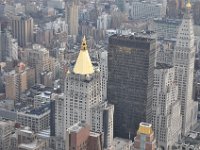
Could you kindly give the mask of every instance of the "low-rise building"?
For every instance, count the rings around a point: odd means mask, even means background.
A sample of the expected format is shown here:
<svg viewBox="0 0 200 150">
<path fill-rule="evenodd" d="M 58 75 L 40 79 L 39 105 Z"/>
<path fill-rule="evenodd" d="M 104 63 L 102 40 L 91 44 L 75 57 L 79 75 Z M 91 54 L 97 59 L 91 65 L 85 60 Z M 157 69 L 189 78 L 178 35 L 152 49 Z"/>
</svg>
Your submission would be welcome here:
<svg viewBox="0 0 200 150">
<path fill-rule="evenodd" d="M 68 141 L 67 139 L 66 149 L 69 150 L 103 150 L 102 135 L 99 133 L 90 132 L 90 128 L 89 125 L 87 125 L 85 121 L 83 121 L 75 124 L 67 129 L 67 134 L 66 134 Z"/>
<path fill-rule="evenodd" d="M 11 143 L 12 149 L 9 150 L 43 150 L 49 147 L 48 144 L 49 144 L 48 140 L 40 138 L 38 138 L 36 134 L 32 131 L 31 131 L 29 127 L 24 127 L 26 128 L 21 128 L 16 130 L 16 131 L 13 135 L 11 139 L 12 142 Z"/>
<path fill-rule="evenodd" d="M 40 94 L 35 96 L 34 97 L 34 108 L 38 108 L 47 103 L 50 103 L 51 92 L 49 91 L 45 91 Z"/>
<path fill-rule="evenodd" d="M 154 133 L 152 129 L 152 125 L 151 124 L 142 122 L 141 124 L 140 122 L 139 128 L 137 134 L 137 135 L 134 139 L 134 150 L 142 150 L 140 149 L 149 150 L 155 150 L 156 148 L 156 140 L 154 136 Z"/>
<path fill-rule="evenodd" d="M 187 136 L 183 137 L 181 141 L 180 143 L 180 141 L 173 146 L 172 149 L 173 150 L 199 150 L 200 148 L 200 132 L 192 131 L 188 133 Z"/>
<path fill-rule="evenodd" d="M 27 126 L 31 128 L 31 130 L 32 130 L 37 133 L 38 132 L 43 131 L 41 130 L 47 129 L 49 128 L 50 118 L 50 105 L 49 103 L 47 104 L 35 109 L 30 109 L 28 108 L 23 111 L 19 112 L 17 112 L 17 122 L 24 126 Z"/>
<path fill-rule="evenodd" d="M 10 150 L 10 146 L 12 133 L 14 130 L 15 123 L 10 121 L 0 121 L 0 150 Z"/>
</svg>

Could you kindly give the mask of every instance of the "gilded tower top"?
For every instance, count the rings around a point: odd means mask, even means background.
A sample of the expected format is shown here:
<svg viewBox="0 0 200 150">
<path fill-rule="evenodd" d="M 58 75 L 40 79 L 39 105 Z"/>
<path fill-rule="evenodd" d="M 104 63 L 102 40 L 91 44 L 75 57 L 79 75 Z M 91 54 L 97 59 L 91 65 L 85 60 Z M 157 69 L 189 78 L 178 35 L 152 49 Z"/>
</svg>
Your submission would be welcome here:
<svg viewBox="0 0 200 150">
<path fill-rule="evenodd" d="M 90 74 L 94 73 L 94 69 L 88 52 L 87 44 L 85 36 L 84 36 L 82 40 L 81 48 L 77 59 L 73 70 L 75 74 L 87 75 Z"/>
<path fill-rule="evenodd" d="M 190 4 L 190 0 L 188 0 L 187 5 L 186 3 L 186 8 L 189 9 L 192 7 L 191 2 Z"/>
</svg>

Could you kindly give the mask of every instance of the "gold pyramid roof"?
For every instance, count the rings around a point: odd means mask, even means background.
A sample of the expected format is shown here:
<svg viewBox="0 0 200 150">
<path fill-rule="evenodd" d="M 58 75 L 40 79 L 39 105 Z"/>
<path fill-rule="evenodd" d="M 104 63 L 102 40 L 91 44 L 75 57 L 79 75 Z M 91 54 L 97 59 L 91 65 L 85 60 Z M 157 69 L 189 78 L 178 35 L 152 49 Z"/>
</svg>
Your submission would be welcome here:
<svg viewBox="0 0 200 150">
<path fill-rule="evenodd" d="M 94 69 L 92 63 L 88 52 L 86 39 L 84 35 L 82 42 L 80 51 L 77 59 L 73 70 L 75 74 L 78 74 L 85 75 L 94 73 Z"/>
</svg>

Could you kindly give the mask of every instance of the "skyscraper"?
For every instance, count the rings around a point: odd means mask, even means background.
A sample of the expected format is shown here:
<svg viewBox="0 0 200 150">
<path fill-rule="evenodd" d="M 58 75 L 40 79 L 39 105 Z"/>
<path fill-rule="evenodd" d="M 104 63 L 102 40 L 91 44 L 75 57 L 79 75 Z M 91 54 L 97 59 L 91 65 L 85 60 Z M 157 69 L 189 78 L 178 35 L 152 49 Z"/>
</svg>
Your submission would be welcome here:
<svg viewBox="0 0 200 150">
<path fill-rule="evenodd" d="M 5 61 L 9 59 L 16 60 L 18 60 L 18 44 L 16 39 L 13 39 L 13 37 L 9 31 L 8 30 L 4 30 L 0 33 L 1 43 L 1 55 L 0 57 L 1 61 Z"/>
<path fill-rule="evenodd" d="M 114 35 L 109 38 L 108 63 L 108 92 L 107 96 L 110 103 L 114 104 L 115 108 L 114 117 L 114 135 L 119 137 L 128 138 L 130 133 L 131 136 L 136 135 L 137 130 L 140 122 L 144 121 L 151 122 L 152 113 L 152 109 L 151 107 L 153 99 L 153 83 L 154 73 L 153 75 L 155 61 L 156 41 L 155 39 L 151 39 L 146 37 Z"/>
<path fill-rule="evenodd" d="M 6 98 L 9 99 L 16 100 L 20 100 L 20 94 L 24 92 L 26 89 L 27 91 L 27 71 L 25 69 L 25 65 L 23 63 L 19 63 L 18 67 L 17 68 L 17 69 L 7 73 L 5 76 L 5 84 L 6 82 L 5 86 Z"/>
<path fill-rule="evenodd" d="M 175 82 L 174 81 L 174 73 L 175 75 L 174 67 L 170 65 L 163 63 L 157 63 L 156 70 L 155 68 L 154 75 L 154 95 L 152 108 L 153 116 L 152 120 L 153 130 L 154 130 L 157 143 L 157 146 L 163 148 L 161 149 L 167 150 L 172 149 L 172 146 L 177 142 L 178 142 L 181 136 L 181 123 L 182 119 L 181 112 L 181 105 L 180 100 L 176 99 L 178 98 L 178 88 Z"/>
<path fill-rule="evenodd" d="M 193 85 L 194 67 L 195 53 L 194 38 L 193 25 L 192 18 L 190 13 L 191 9 L 191 4 L 188 2 L 186 5 L 186 12 L 185 14 L 178 32 L 177 38 L 174 55 L 175 76 L 175 81 L 177 82 L 178 88 L 178 99 L 181 100 L 181 104 L 182 124 L 182 134 L 185 135 L 194 125 L 197 121 L 197 113 L 198 111 L 197 104 L 198 103 L 193 100 Z"/>
<path fill-rule="evenodd" d="M 111 148 L 113 141 L 113 120 L 114 106 L 106 102 L 108 101 L 103 101 L 102 96 L 102 86 L 101 88 L 102 80 L 100 71 L 98 67 L 95 68 L 92 63 L 88 52 L 86 40 L 84 37 L 81 45 L 81 49 L 77 59 L 75 65 L 70 68 L 66 75 L 64 99 L 64 118 L 66 118 L 65 123 L 65 127 L 66 129 L 78 122 L 83 120 L 90 126 L 92 131 L 100 133 L 104 133 L 104 148 Z"/>
<path fill-rule="evenodd" d="M 100 59 L 99 62 L 100 69 L 101 73 L 102 81 L 102 96 L 103 100 L 106 100 L 107 98 L 107 88 L 108 72 L 108 55 L 107 51 L 100 51 L 99 54 Z"/>
<path fill-rule="evenodd" d="M 77 36 L 78 34 L 78 28 L 79 24 L 78 22 L 79 18 L 78 3 L 77 1 L 72 1 L 74 2 L 69 2 L 67 9 L 67 18 L 66 18 L 68 25 L 68 34 L 70 35 Z"/>
<path fill-rule="evenodd" d="M 36 44 L 32 45 L 32 48 L 30 48 L 26 49 L 26 54 L 27 60 L 26 60 L 29 65 L 30 66 L 34 68 L 35 68 L 36 74 L 36 83 L 42 83 L 42 77 L 41 77 L 43 72 L 47 72 L 51 71 L 50 68 L 50 60 L 49 51 L 47 49 L 40 45 Z"/>
<path fill-rule="evenodd" d="M 20 14 L 15 16 L 12 18 L 12 33 L 15 39 L 16 38 L 18 41 L 19 46 L 24 47 L 25 47 L 32 43 L 33 41 L 33 18 L 28 16 L 22 15 L 24 14 Z"/>
</svg>

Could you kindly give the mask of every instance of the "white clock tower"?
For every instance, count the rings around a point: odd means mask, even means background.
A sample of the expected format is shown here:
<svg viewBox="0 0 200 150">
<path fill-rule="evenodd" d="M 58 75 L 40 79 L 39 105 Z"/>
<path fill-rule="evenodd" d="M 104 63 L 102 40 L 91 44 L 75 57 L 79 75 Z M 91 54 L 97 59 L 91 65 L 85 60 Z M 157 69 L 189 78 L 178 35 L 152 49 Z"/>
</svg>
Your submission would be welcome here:
<svg viewBox="0 0 200 150">
<path fill-rule="evenodd" d="M 198 103 L 193 100 L 193 82 L 194 70 L 195 52 L 194 39 L 193 22 L 192 17 L 190 13 L 191 9 L 191 5 L 189 1 L 186 5 L 186 12 L 183 19 L 178 32 L 176 45 L 174 55 L 175 78 L 175 80 L 178 86 L 178 98 L 181 102 L 182 127 L 182 135 L 184 135 L 195 125 L 197 121 Z"/>
</svg>

